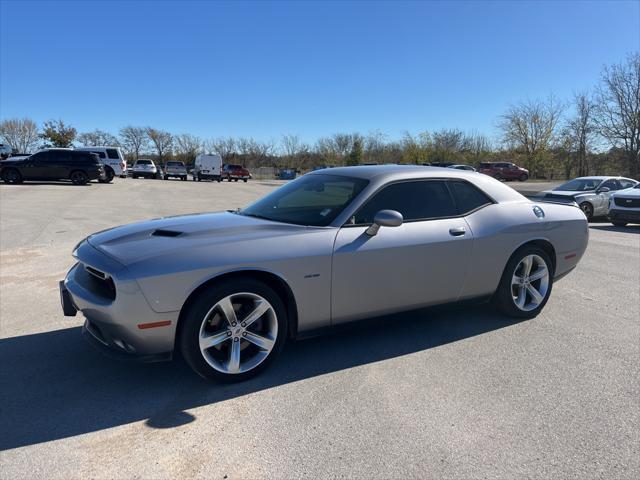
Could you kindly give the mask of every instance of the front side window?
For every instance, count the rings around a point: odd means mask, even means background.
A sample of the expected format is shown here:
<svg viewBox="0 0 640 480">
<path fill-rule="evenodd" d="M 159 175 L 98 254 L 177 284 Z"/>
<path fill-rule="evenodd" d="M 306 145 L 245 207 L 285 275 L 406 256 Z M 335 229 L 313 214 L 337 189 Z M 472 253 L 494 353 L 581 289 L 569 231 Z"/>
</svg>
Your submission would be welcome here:
<svg viewBox="0 0 640 480">
<path fill-rule="evenodd" d="M 116 149 L 107 149 L 106 151 L 109 159 L 120 159 L 118 152 Z"/>
<path fill-rule="evenodd" d="M 90 152 L 93 153 L 97 155 L 102 159 L 105 159 L 106 157 L 105 153 L 102 151 L 94 151 Z"/>
<path fill-rule="evenodd" d="M 315 174 L 304 176 L 287 184 L 239 212 L 242 215 L 251 216 L 286 223 L 314 226 L 327 226 L 343 211 L 364 188 L 368 184 L 367 180 L 356 178 L 333 175 Z"/>
<path fill-rule="evenodd" d="M 602 183 L 598 188 L 607 187 L 611 191 L 619 190 L 621 188 L 620 185 L 617 180 L 613 179 L 611 179 Z"/>
<path fill-rule="evenodd" d="M 411 181 L 392 184 L 385 187 L 374 195 L 357 213 L 351 223 L 362 225 L 367 225 L 372 223 L 376 213 L 382 210 L 394 210 L 401 213 L 405 222 L 456 216 L 457 212 L 452 198 L 444 181 L 438 180 L 426 180 L 422 181 Z"/>
<path fill-rule="evenodd" d="M 635 183 L 635 182 L 632 181 L 627 179 L 619 179 L 619 181 L 621 189 L 625 189 L 634 187 Z"/>
<path fill-rule="evenodd" d="M 451 181 L 449 184 L 455 199 L 459 215 L 465 215 L 489 204 L 494 203 L 487 196 L 476 187 L 464 181 Z"/>
</svg>

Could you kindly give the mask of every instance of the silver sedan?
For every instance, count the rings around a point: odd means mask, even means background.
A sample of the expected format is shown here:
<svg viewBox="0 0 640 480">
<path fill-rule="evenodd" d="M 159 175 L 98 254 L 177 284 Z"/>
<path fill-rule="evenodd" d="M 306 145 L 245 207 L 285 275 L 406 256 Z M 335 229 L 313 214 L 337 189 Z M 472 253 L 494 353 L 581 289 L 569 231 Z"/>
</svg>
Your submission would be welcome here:
<svg viewBox="0 0 640 480">
<path fill-rule="evenodd" d="M 85 314 L 84 337 L 96 346 L 117 355 L 149 361 L 169 359 L 177 349 L 196 372 L 205 377 L 227 380 L 244 380 L 268 366 L 288 340 L 324 328 L 374 316 L 470 299 L 490 300 L 506 316 L 531 319 L 544 308 L 555 281 L 575 268 L 586 248 L 589 234 L 584 213 L 573 205 L 534 203 L 501 182 L 482 174 L 446 168 L 398 166 L 339 167 L 310 173 L 285 185 L 243 210 L 163 218 L 119 227 L 89 236 L 72 252 L 78 262 L 59 285 L 65 315 Z"/>
</svg>

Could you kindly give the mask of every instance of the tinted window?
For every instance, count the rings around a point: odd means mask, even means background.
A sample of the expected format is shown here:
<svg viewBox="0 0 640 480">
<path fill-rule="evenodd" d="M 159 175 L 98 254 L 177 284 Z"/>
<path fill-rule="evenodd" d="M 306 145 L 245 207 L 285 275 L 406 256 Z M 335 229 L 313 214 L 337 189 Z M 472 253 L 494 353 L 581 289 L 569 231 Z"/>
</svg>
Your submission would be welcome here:
<svg viewBox="0 0 640 480">
<path fill-rule="evenodd" d="M 373 196 L 361 209 L 355 216 L 355 224 L 371 224 L 375 215 L 378 211 L 387 209 L 398 211 L 403 215 L 404 221 L 412 221 L 454 216 L 458 214 L 448 189 L 443 181 L 412 181 L 389 185 Z"/>
<path fill-rule="evenodd" d="M 95 152 L 90 152 L 100 156 L 98 157 L 102 159 L 106 158 L 106 156 L 104 152 L 100 151 L 93 151 Z"/>
<path fill-rule="evenodd" d="M 50 152 L 49 150 L 49 155 L 48 160 L 54 162 L 66 162 L 70 161 L 71 156 L 69 151 L 57 150 L 51 150 Z"/>
<path fill-rule="evenodd" d="M 360 192 L 368 184 L 368 180 L 340 176 L 316 174 L 312 175 L 306 175 L 283 186 L 240 212 L 242 215 L 253 216 L 281 222 L 304 225 L 321 226 L 329 225 Z"/>
<path fill-rule="evenodd" d="M 138 165 L 150 165 L 152 163 L 151 160 L 139 160 L 135 163 Z"/>
<path fill-rule="evenodd" d="M 119 159 L 118 151 L 115 149 L 107 149 L 106 151 L 109 159 Z"/>
<path fill-rule="evenodd" d="M 33 155 L 29 157 L 29 160 L 39 162 L 46 161 L 48 158 L 48 152 L 44 151 L 46 152 L 40 152 Z"/>
<path fill-rule="evenodd" d="M 168 161 L 166 165 L 169 166 L 176 167 L 180 167 L 185 165 L 181 162 Z"/>
<path fill-rule="evenodd" d="M 620 189 L 620 186 L 617 180 L 612 179 L 606 181 L 601 184 L 598 188 L 606 187 L 610 189 L 611 191 Z"/>
<path fill-rule="evenodd" d="M 464 215 L 481 207 L 492 203 L 488 197 L 476 187 L 464 181 L 450 181 L 451 190 L 454 196 L 459 214 Z"/>
</svg>

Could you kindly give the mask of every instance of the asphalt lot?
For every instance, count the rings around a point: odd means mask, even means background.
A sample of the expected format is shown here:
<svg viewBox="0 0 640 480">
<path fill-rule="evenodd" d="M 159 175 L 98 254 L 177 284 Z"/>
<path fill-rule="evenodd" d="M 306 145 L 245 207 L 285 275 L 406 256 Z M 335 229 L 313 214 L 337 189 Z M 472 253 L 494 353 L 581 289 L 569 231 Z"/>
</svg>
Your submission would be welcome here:
<svg viewBox="0 0 640 480">
<path fill-rule="evenodd" d="M 237 208 L 273 189 L 274 184 L 256 182 L 228 184 L 120 179 L 109 185 L 26 184 L 0 186 L 0 478 L 253 478 L 260 477 L 283 478 L 517 478 L 640 478 L 640 227 L 616 228 L 605 222 L 591 224 L 589 250 L 576 270 L 555 285 L 545 311 L 533 321 L 515 322 L 501 317 L 485 306 L 432 309 L 376 320 L 339 333 L 291 344 L 264 375 L 239 385 L 219 385 L 199 379 L 181 361 L 149 365 L 122 363 L 106 358 L 84 343 L 80 335 L 81 317 L 63 318 L 59 303 L 57 283 L 73 263 L 71 248 L 87 234 L 123 223 L 166 215 Z M 534 183 L 511 185 L 532 190 Z"/>
</svg>

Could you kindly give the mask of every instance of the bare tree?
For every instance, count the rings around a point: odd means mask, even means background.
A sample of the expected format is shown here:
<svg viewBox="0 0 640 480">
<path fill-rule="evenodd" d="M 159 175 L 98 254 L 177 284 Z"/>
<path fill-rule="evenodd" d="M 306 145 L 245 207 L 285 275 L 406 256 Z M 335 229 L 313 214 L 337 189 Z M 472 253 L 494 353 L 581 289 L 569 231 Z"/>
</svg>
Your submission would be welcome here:
<svg viewBox="0 0 640 480">
<path fill-rule="evenodd" d="M 281 141 L 282 146 L 282 150 L 287 167 L 296 166 L 301 163 L 301 157 L 306 156 L 309 150 L 309 147 L 301 141 L 298 135 L 284 134 Z"/>
<path fill-rule="evenodd" d="M 193 163 L 196 157 L 202 150 L 202 142 L 198 137 L 188 134 L 175 135 L 175 149 L 176 153 L 183 162 L 188 163 Z"/>
<path fill-rule="evenodd" d="M 154 146 L 158 155 L 159 162 L 164 164 L 164 158 L 171 153 L 171 151 L 173 144 L 173 137 L 170 133 L 165 131 L 147 127 L 146 129 L 146 133 L 149 139 Z"/>
<path fill-rule="evenodd" d="M 100 130 L 96 129 L 95 131 L 89 132 L 80 133 L 77 138 L 77 141 L 81 143 L 84 146 L 119 146 L 119 142 L 117 138 L 113 135 L 107 132 Z"/>
<path fill-rule="evenodd" d="M 630 54 L 625 63 L 604 67 L 601 83 L 597 89 L 596 99 L 597 103 L 595 119 L 600 133 L 613 147 L 623 149 L 628 163 L 629 173 L 633 176 L 640 174 L 640 53 Z"/>
<path fill-rule="evenodd" d="M 37 148 L 39 137 L 38 125 L 27 117 L 22 119 L 11 119 L 5 120 L 0 123 L 0 135 L 4 143 L 8 144 L 14 150 L 21 153 L 30 153 L 33 149 Z"/>
<path fill-rule="evenodd" d="M 214 153 L 219 155 L 225 162 L 235 153 L 237 153 L 236 146 L 236 142 L 234 138 L 230 137 L 221 137 L 205 142 L 205 150 L 209 153 Z"/>
<path fill-rule="evenodd" d="M 504 143 L 509 147 L 524 155 L 527 167 L 537 175 L 540 173 L 544 153 L 552 146 L 557 134 L 557 129 L 564 107 L 551 95 L 547 100 L 536 100 L 523 102 L 509 107 L 506 113 L 502 116 L 498 126 L 502 131 Z"/>
<path fill-rule="evenodd" d="M 126 126 L 120 130 L 119 135 L 121 140 L 121 144 L 127 153 L 132 157 L 134 161 L 138 159 L 141 152 L 148 147 L 149 141 L 149 137 L 147 136 L 147 132 L 145 128 L 141 127 Z"/>
<path fill-rule="evenodd" d="M 568 119 L 564 132 L 565 138 L 564 145 L 569 146 L 570 154 L 575 160 L 575 164 L 578 176 L 584 176 L 589 174 L 589 169 L 587 160 L 587 156 L 594 143 L 596 132 L 596 126 L 594 120 L 594 104 L 589 94 L 585 92 L 574 95 L 573 106 L 575 110 L 573 116 Z M 572 163 L 568 163 L 569 171 L 564 173 L 569 177 Z"/>
</svg>

